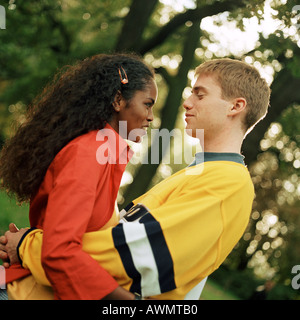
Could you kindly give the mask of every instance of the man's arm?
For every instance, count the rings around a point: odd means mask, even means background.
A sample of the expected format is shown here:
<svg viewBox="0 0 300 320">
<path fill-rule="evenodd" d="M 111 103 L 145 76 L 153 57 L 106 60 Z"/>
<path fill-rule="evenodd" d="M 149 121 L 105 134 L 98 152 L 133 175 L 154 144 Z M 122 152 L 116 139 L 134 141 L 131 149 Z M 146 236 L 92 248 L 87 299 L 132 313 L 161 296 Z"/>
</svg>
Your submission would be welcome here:
<svg viewBox="0 0 300 320">
<path fill-rule="evenodd" d="M 24 268 L 29 269 L 37 282 L 43 285 L 51 286 L 46 276 L 43 268 L 41 262 L 41 258 L 43 235 L 43 231 L 39 229 L 29 229 L 22 235 L 18 234 L 20 232 L 8 234 L 8 238 L 7 247 L 8 252 L 12 252 L 15 250 L 17 257 L 21 259 L 20 263 L 21 263 Z M 17 242 L 18 238 L 21 241 Z"/>
<path fill-rule="evenodd" d="M 0 238 L 0 259 L 2 260 L 4 268 L 8 268 L 10 264 L 9 262 L 9 258 L 7 253 L 5 247 L 7 243 L 7 240 L 4 234 Z"/>
</svg>

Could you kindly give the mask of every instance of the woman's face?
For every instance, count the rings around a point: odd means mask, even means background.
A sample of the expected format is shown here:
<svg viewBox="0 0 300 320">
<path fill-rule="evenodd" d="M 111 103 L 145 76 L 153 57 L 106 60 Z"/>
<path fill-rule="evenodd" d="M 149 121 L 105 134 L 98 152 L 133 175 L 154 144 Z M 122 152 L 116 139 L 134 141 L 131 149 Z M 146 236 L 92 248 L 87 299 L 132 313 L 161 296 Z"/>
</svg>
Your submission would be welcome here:
<svg viewBox="0 0 300 320">
<path fill-rule="evenodd" d="M 128 102 L 122 99 L 117 106 L 117 108 L 115 104 L 116 115 L 114 118 L 114 124 L 118 126 L 118 131 L 121 136 L 126 139 L 130 140 L 134 142 L 140 142 L 142 138 L 146 133 L 146 131 L 149 126 L 151 121 L 153 121 L 153 107 L 156 101 L 158 92 L 156 83 L 152 78 L 143 91 L 137 91 L 132 98 Z M 115 126 L 111 126 L 115 129 Z"/>
</svg>

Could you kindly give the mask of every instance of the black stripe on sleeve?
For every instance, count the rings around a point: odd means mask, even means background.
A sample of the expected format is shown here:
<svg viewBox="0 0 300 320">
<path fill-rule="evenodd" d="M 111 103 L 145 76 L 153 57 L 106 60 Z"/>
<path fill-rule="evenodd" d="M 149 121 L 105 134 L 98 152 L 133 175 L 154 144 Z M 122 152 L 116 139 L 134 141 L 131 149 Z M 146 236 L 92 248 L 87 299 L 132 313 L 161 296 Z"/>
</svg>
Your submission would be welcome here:
<svg viewBox="0 0 300 320">
<path fill-rule="evenodd" d="M 141 294 L 141 276 L 137 269 L 135 268 L 130 250 L 126 242 L 126 240 L 122 224 L 118 224 L 117 226 L 112 229 L 112 234 L 115 247 L 117 249 L 120 256 L 126 272 L 128 275 L 133 281 L 133 282 L 130 289 L 131 292 Z"/>
<path fill-rule="evenodd" d="M 174 270 L 173 261 L 159 222 L 149 213 L 140 219 L 140 223 L 144 224 L 146 231 L 153 253 L 156 263 L 159 275 L 159 282 L 162 294 L 164 292 L 170 291 L 176 288 L 174 276 Z"/>
</svg>

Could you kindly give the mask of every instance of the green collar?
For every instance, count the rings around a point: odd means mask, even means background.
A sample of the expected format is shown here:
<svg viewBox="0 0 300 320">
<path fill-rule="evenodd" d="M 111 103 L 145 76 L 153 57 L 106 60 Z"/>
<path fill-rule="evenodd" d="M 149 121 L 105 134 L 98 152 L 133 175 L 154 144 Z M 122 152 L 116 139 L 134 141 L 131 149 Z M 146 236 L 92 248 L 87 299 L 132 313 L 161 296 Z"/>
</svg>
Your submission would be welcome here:
<svg viewBox="0 0 300 320">
<path fill-rule="evenodd" d="M 191 166 L 205 162 L 212 161 L 230 161 L 238 163 L 245 165 L 244 161 L 244 157 L 240 154 L 236 153 L 230 153 L 224 152 L 226 153 L 218 152 L 200 152 L 195 154 L 195 159 L 190 166 Z"/>
</svg>

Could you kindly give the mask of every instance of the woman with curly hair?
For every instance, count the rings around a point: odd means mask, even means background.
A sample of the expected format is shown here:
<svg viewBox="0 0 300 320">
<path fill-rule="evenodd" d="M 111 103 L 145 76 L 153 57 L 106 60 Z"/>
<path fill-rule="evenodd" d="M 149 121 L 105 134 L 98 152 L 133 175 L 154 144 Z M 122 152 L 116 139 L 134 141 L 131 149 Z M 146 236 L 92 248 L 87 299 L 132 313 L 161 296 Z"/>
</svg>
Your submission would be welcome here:
<svg viewBox="0 0 300 320">
<path fill-rule="evenodd" d="M 1 187 L 11 194 L 15 194 L 19 202 L 30 201 L 29 215 L 31 227 L 42 228 L 44 232 L 42 263 L 46 274 L 51 284 L 56 299 L 101 299 L 105 297 L 112 299 L 134 299 L 134 295 L 118 286 L 117 282 L 87 254 L 82 251 L 82 237 L 84 233 L 101 229 L 117 222 L 114 207 L 122 175 L 132 154 L 124 138 L 139 142 L 153 118 L 152 109 L 157 97 L 157 89 L 154 79 L 154 72 L 138 56 L 125 54 L 102 55 L 88 58 L 76 64 L 62 69 L 54 79 L 34 101 L 28 111 L 26 120 L 19 128 L 16 133 L 3 147 L 0 157 L 0 169 Z M 6 270 L 6 277 L 12 293 L 17 289 L 18 280 L 26 276 L 28 272 L 16 263 Z M 136 130 L 135 135 L 129 134 Z"/>
</svg>

